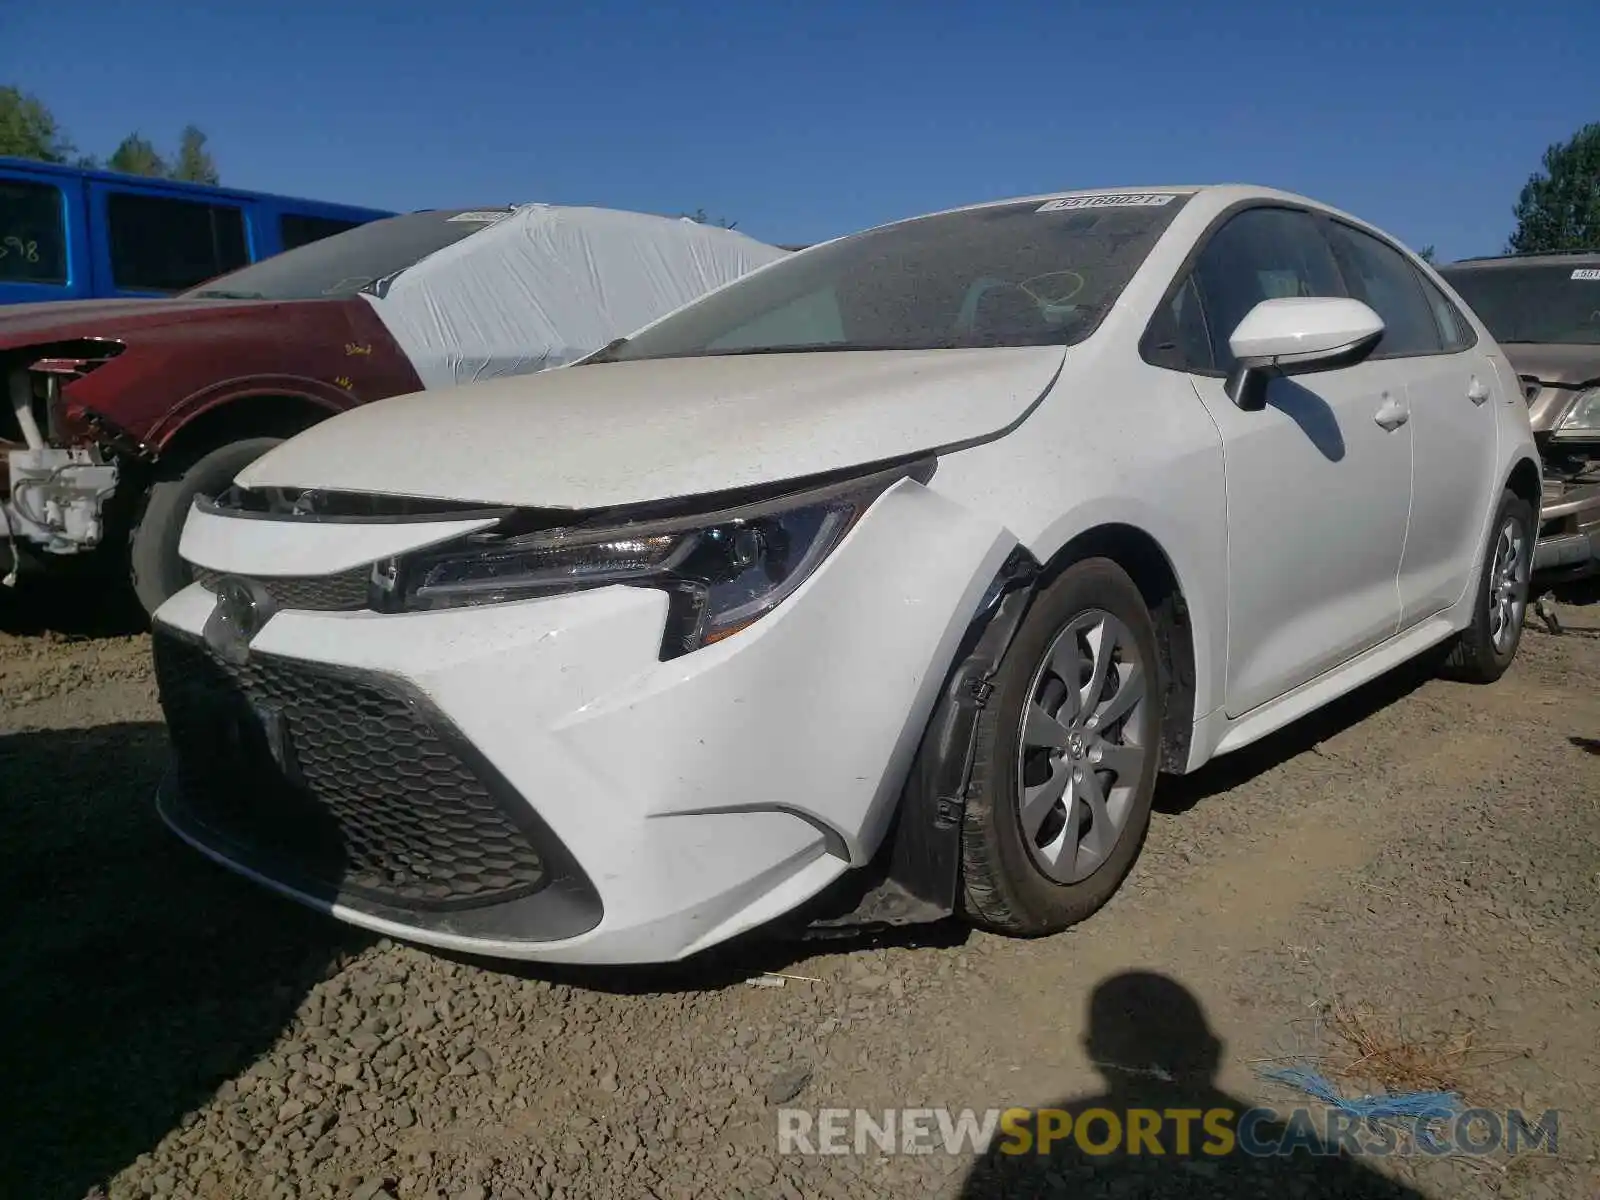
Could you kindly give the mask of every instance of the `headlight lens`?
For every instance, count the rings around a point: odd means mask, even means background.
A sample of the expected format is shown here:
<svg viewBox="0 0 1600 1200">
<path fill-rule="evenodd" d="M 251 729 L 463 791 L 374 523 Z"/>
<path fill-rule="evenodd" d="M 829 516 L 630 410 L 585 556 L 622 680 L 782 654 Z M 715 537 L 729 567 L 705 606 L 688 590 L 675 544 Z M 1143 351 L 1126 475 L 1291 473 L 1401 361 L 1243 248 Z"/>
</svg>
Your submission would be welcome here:
<svg viewBox="0 0 1600 1200">
<path fill-rule="evenodd" d="M 1600 388 L 1591 388 L 1579 394 L 1572 407 L 1555 432 L 1556 437 L 1592 437 L 1600 434 Z"/>
<path fill-rule="evenodd" d="M 767 501 L 730 507 L 721 511 L 650 520 L 574 525 L 496 541 L 469 539 L 469 548 L 456 547 L 404 560 L 390 570 L 385 607 L 409 610 L 459 607 L 546 596 L 616 584 L 657 588 L 668 592 L 671 604 L 660 657 L 670 659 L 737 632 L 774 608 L 802 584 L 836 546 L 863 512 L 887 489 L 904 478 L 928 479 L 933 464 L 926 462 Z"/>
</svg>

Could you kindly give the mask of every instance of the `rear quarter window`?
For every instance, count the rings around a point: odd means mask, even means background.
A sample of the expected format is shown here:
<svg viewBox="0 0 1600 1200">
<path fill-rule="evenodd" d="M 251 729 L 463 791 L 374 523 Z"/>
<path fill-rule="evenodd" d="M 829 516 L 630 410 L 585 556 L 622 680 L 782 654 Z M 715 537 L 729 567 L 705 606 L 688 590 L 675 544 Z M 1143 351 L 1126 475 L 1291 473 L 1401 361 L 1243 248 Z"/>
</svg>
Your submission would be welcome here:
<svg viewBox="0 0 1600 1200">
<path fill-rule="evenodd" d="M 1445 353 L 1455 353 L 1468 349 L 1477 343 L 1477 335 L 1461 310 L 1425 275 L 1418 271 L 1417 277 L 1437 323 Z"/>
</svg>

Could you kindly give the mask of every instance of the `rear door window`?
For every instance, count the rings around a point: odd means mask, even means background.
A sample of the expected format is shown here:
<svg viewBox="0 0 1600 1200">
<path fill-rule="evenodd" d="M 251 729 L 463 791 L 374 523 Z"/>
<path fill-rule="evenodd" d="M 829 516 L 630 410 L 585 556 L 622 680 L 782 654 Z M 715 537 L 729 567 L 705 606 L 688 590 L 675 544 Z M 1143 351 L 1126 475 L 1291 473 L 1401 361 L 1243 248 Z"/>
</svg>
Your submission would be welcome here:
<svg viewBox="0 0 1600 1200">
<path fill-rule="evenodd" d="M 243 211 L 239 206 L 115 191 L 107 197 L 112 275 L 115 286 L 122 289 L 164 292 L 181 291 L 224 272 L 237 269 L 249 261 Z"/>
<path fill-rule="evenodd" d="M 67 257 L 63 194 L 55 185 L 25 180 L 0 179 L 0 282 L 59 285 L 67 282 Z"/>
</svg>

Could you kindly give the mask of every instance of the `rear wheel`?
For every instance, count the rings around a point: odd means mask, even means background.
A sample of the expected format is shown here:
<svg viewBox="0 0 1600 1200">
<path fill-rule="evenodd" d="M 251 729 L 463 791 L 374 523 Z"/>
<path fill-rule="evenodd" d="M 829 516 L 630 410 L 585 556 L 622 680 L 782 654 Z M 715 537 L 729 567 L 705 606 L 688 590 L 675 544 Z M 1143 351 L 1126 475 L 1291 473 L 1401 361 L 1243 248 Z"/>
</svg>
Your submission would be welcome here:
<svg viewBox="0 0 1600 1200">
<path fill-rule="evenodd" d="M 1164 695 L 1154 624 L 1136 584 L 1116 563 L 1099 557 L 1072 565 L 1036 597 L 996 676 L 994 697 L 980 718 L 973 779 L 963 825 L 964 910 L 975 922 L 999 932 L 1028 935 L 1051 933 L 1086 919 L 1107 901 L 1127 875 L 1145 837 L 1157 775 Z"/>
<path fill-rule="evenodd" d="M 238 472 L 284 440 L 276 437 L 249 437 L 163 464 L 148 489 L 130 535 L 130 573 L 135 594 L 146 614 L 152 614 L 163 602 L 192 581 L 192 572 L 177 553 L 182 530 L 196 495 L 214 496 L 227 488 Z"/>
<path fill-rule="evenodd" d="M 1478 585 L 1471 624 L 1456 637 L 1445 658 L 1443 674 L 1466 682 L 1489 683 L 1499 679 L 1514 659 L 1520 641 L 1527 604 L 1536 524 L 1532 505 L 1509 490 L 1504 493 L 1491 528 L 1489 544 Z"/>
</svg>

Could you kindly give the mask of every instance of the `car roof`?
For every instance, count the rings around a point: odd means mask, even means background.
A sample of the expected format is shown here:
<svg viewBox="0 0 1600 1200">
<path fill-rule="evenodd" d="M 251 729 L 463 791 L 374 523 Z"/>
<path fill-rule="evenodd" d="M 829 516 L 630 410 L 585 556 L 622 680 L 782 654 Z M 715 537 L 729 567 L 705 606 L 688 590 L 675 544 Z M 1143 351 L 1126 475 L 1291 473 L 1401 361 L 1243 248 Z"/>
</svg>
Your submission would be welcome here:
<svg viewBox="0 0 1600 1200">
<path fill-rule="evenodd" d="M 1238 202 L 1249 200 L 1273 200 L 1317 209 L 1366 228 L 1377 229 L 1371 223 L 1326 203 L 1303 195 L 1266 186 L 1243 183 L 1213 183 L 1170 185 L 1124 186 L 1062 190 L 988 200 L 895 219 L 871 228 L 882 229 L 924 218 L 1012 205 L 1039 203 L 1061 198 L 1142 194 L 1175 194 L 1205 201 L 1208 209 L 1215 214 Z"/>
<path fill-rule="evenodd" d="M 1329 208 L 1325 203 L 1297 194 L 1265 186 L 1239 183 L 1124 186 L 1060 190 L 991 200 L 949 208 L 942 212 L 968 211 L 991 207 L 1047 201 L 1056 198 L 1151 194 L 1173 194 L 1189 196 L 1204 196 L 1214 201 L 1218 207 L 1224 207 L 1239 200 L 1256 198 L 1277 199 L 1323 208 Z"/>
<path fill-rule="evenodd" d="M 1474 257 L 1459 260 L 1439 269 L 1444 270 L 1490 270 L 1513 267 L 1542 266 L 1570 267 L 1576 265 L 1585 266 L 1600 265 L 1600 250 L 1576 250 L 1533 254 L 1520 254 Z"/>
</svg>

